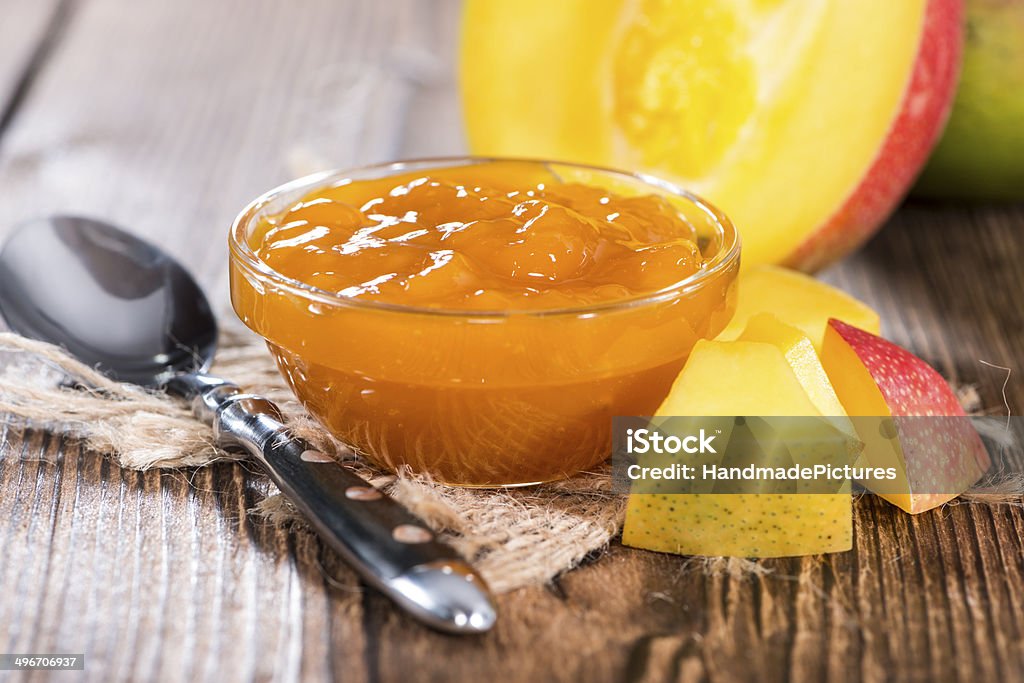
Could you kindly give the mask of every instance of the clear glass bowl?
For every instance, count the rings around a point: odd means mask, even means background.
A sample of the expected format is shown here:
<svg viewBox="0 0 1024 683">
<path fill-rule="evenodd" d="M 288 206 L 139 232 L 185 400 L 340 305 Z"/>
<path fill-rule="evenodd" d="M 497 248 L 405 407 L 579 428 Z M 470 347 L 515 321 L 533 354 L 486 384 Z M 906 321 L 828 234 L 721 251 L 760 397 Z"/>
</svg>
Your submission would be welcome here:
<svg viewBox="0 0 1024 683">
<path fill-rule="evenodd" d="M 602 463 L 610 454 L 613 416 L 652 414 L 666 395 L 697 339 L 714 337 L 725 326 L 735 309 L 735 281 L 739 269 L 740 241 L 733 224 L 718 210 L 698 197 L 654 177 L 579 165 L 543 161 L 562 180 L 600 186 L 621 195 L 657 194 L 669 200 L 695 225 L 708 265 L 699 272 L 655 293 L 582 307 L 553 310 L 462 311 L 395 305 L 349 298 L 285 277 L 258 258 L 251 243 L 262 218 L 280 213 L 311 191 L 349 179 L 370 179 L 417 170 L 494 161 L 480 158 L 448 158 L 411 161 L 317 174 L 282 185 L 255 200 L 237 217 L 230 234 L 231 299 L 236 313 L 246 325 L 265 339 L 284 377 L 302 404 L 333 434 L 382 467 L 395 471 L 405 466 L 444 482 L 465 486 L 526 485 L 565 477 Z"/>
</svg>

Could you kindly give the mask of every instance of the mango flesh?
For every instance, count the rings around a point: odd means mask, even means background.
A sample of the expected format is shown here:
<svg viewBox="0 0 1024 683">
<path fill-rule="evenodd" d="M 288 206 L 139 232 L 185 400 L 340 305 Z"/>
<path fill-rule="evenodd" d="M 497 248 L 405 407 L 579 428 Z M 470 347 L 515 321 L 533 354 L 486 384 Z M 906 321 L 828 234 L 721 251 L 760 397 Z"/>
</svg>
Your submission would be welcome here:
<svg viewBox="0 0 1024 683">
<path fill-rule="evenodd" d="M 811 340 L 799 328 L 783 323 L 775 315 L 764 313 L 752 317 L 738 340 L 772 344 L 782 352 L 808 397 L 821 415 L 845 418 L 846 413 L 831 383 Z"/>
<path fill-rule="evenodd" d="M 880 333 L 880 320 L 878 314 L 868 306 L 842 291 L 814 278 L 792 270 L 763 264 L 742 272 L 737 283 L 738 291 L 736 312 L 730 322 L 715 340 L 724 341 L 738 339 L 754 316 L 766 313 L 774 315 L 780 322 L 798 329 L 809 338 L 815 350 L 820 353 L 822 343 L 829 318 L 835 318 L 876 334 Z"/>
<path fill-rule="evenodd" d="M 775 557 L 846 551 L 852 547 L 851 499 L 849 493 L 825 494 L 721 494 L 631 494 L 622 538 L 625 545 L 670 553 L 715 556 Z M 773 344 L 746 341 L 724 342 L 699 341 L 657 414 L 687 416 L 815 416 L 820 414 L 795 375 L 783 352 Z"/>
<path fill-rule="evenodd" d="M 782 351 L 772 344 L 760 342 L 744 341 L 729 342 L 701 340 L 697 342 L 683 369 L 656 414 L 680 416 L 812 416 L 821 414 L 803 389 Z"/>
<path fill-rule="evenodd" d="M 925 20 L 931 0 L 826 0 L 810 4 L 796 0 L 635 0 L 468 0 L 463 17 L 460 78 L 469 145 L 474 154 L 554 158 L 654 173 L 711 199 L 731 217 L 744 235 L 744 264 L 785 263 L 819 232 L 843 232 L 844 239 L 828 238 L 824 254 L 804 255 L 801 262 L 817 268 L 853 248 L 875 229 L 887 211 L 871 209 L 871 220 L 833 220 L 851 199 L 854 209 L 873 202 L 894 203 L 923 158 L 894 149 L 893 162 L 875 166 L 901 112 L 915 101 L 915 128 L 900 132 L 900 147 L 930 135 L 931 123 L 945 113 L 954 86 L 938 76 L 918 98 L 908 96 L 908 88 L 923 53 L 943 51 L 951 23 Z M 858 193 L 872 174 L 890 176 L 881 191 L 864 198 Z"/>
<path fill-rule="evenodd" d="M 966 0 L 967 26 L 960 83 L 946 129 L 914 190 L 915 195 L 935 198 L 1024 201 L 1024 2 L 1003 0 Z"/>
</svg>

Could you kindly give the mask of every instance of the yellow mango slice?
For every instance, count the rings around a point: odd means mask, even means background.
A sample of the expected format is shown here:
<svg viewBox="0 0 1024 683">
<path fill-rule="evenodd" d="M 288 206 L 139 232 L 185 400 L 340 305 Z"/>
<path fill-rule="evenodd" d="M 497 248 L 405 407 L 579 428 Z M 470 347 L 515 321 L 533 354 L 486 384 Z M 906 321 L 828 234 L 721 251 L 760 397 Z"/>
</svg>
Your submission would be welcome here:
<svg viewBox="0 0 1024 683">
<path fill-rule="evenodd" d="M 630 495 L 623 534 L 624 545 L 671 553 L 715 556 L 773 557 L 845 551 L 852 547 L 851 499 L 848 493 L 824 494 L 759 494 L 737 493 L 666 494 L 646 493 Z M 774 344 L 746 341 L 722 342 L 699 341 L 657 415 L 704 416 L 785 416 L 808 417 L 821 415 L 796 376 L 784 353 Z"/>
<path fill-rule="evenodd" d="M 875 334 L 881 333 L 879 315 L 869 307 L 846 293 L 819 280 L 795 271 L 774 266 L 763 265 L 751 268 L 741 273 L 738 282 L 737 308 L 732 320 L 715 340 L 726 341 L 738 339 L 753 317 L 762 313 L 771 313 L 781 322 L 797 328 L 810 339 L 819 355 L 829 318 L 838 319 Z"/>
<path fill-rule="evenodd" d="M 820 414 L 804 390 L 782 352 L 772 344 L 746 341 L 697 341 L 683 369 L 655 414 L 686 416 L 812 416 Z"/>
<path fill-rule="evenodd" d="M 856 433 L 811 341 L 802 330 L 782 322 L 772 314 L 763 313 L 753 316 L 740 336 L 740 340 L 773 344 L 782 352 L 808 397 L 822 416 L 828 416 L 835 426 L 855 438 Z"/>
</svg>

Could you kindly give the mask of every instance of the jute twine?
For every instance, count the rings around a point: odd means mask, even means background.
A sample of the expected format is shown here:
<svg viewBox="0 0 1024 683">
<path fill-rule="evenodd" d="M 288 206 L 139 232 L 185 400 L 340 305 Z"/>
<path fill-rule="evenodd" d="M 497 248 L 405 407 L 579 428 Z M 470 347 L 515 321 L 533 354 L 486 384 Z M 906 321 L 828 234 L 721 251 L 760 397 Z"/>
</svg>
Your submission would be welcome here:
<svg viewBox="0 0 1024 683">
<path fill-rule="evenodd" d="M 328 434 L 304 412 L 284 384 L 263 342 L 249 333 L 231 330 L 224 333 L 214 371 L 249 390 L 269 397 L 280 405 L 292 430 L 326 452 L 330 453 L 416 513 L 478 568 L 495 592 L 501 593 L 530 585 L 541 584 L 577 565 L 591 553 L 607 545 L 622 527 L 625 497 L 612 493 L 609 471 L 588 472 L 560 482 L 525 489 L 489 490 L 452 488 L 404 471 L 397 476 L 373 468 Z M 209 427 L 197 421 L 183 402 L 167 395 L 116 382 L 76 360 L 57 347 L 9 333 L 0 333 L 0 413 L 16 421 L 61 432 L 82 442 L 87 451 L 108 456 L 124 468 L 137 469 L 194 467 L 243 456 L 216 448 Z M 254 512 L 276 525 L 305 527 L 301 517 L 281 495 L 273 495 L 259 502 Z"/>
<path fill-rule="evenodd" d="M 394 476 L 371 467 L 323 430 L 303 410 L 285 386 L 261 340 L 243 331 L 226 331 L 213 371 L 279 403 L 291 429 L 406 505 L 477 566 L 496 593 L 544 583 L 579 564 L 588 555 L 606 546 L 621 530 L 626 497 L 612 492 L 608 467 L 558 482 L 524 489 L 490 490 L 451 488 L 405 471 Z M 133 469 L 196 467 L 243 456 L 218 450 L 208 427 L 196 421 L 184 403 L 164 394 L 113 381 L 53 346 L 8 333 L 0 333 L 0 414 L 33 426 L 42 426 L 81 440 L 87 451 L 108 456 L 122 467 Z M 693 558 L 680 567 L 722 577 L 759 576 L 772 572 L 763 563 L 737 558 Z M 992 504 L 1021 504 L 1024 478 L 1014 475 L 986 481 L 982 487 L 956 501 Z M 281 495 L 270 495 L 252 510 L 270 523 L 308 530 L 300 516 Z M 969 412 L 979 413 L 977 394 L 967 387 L 958 393 Z M 997 433 L 999 420 L 992 421 L 990 432 Z M 1003 447 L 1017 447 L 1007 440 Z"/>
</svg>

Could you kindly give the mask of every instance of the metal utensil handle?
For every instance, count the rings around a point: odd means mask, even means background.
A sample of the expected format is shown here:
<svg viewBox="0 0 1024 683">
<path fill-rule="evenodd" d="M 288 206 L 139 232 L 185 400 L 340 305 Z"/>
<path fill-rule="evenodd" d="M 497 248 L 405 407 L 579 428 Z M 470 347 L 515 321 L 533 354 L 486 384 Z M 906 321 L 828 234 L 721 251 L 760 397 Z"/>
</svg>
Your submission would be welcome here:
<svg viewBox="0 0 1024 683">
<path fill-rule="evenodd" d="M 319 533 L 361 576 L 415 616 L 434 627 L 453 632 L 479 632 L 488 629 L 495 619 L 494 607 L 485 583 L 451 547 L 439 541 L 425 523 L 360 477 L 288 431 L 277 406 L 265 398 L 244 393 L 234 384 L 206 375 L 187 375 L 168 383 L 168 390 L 191 397 L 194 412 L 213 427 L 219 446 L 246 450 L 260 463 L 285 496 L 308 518 Z"/>
</svg>

